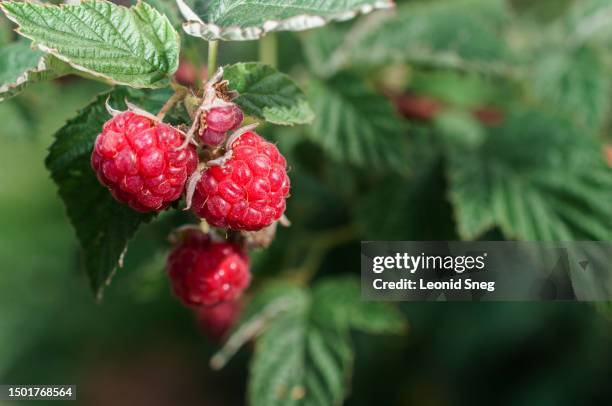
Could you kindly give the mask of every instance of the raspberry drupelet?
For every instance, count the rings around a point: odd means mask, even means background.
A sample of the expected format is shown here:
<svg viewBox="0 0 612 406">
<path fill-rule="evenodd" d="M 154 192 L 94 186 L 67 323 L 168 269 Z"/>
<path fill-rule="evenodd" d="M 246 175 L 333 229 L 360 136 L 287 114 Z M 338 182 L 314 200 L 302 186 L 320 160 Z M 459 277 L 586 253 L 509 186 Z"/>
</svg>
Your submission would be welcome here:
<svg viewBox="0 0 612 406">
<path fill-rule="evenodd" d="M 142 212 L 158 211 L 167 207 L 181 196 L 187 179 L 197 167 L 198 157 L 194 145 L 179 149 L 184 140 L 182 134 L 171 126 L 132 112 L 123 112 L 108 120 L 96 140 L 91 157 L 91 164 L 100 182 L 109 189 L 115 199 L 128 205 L 135 210 Z"/>
<path fill-rule="evenodd" d="M 229 147 L 232 156 L 220 166 L 211 166 L 203 174 L 196 187 L 192 202 L 192 210 L 200 217 L 205 219 L 210 225 L 238 230 L 255 231 L 270 225 L 281 217 L 285 210 L 285 200 L 289 193 L 290 183 L 287 173 L 286 160 L 279 152 L 276 146 L 253 132 L 246 132 L 238 137 Z"/>
<path fill-rule="evenodd" d="M 236 300 L 248 286 L 250 282 L 249 260 L 247 255 L 242 251 L 238 245 L 232 243 L 212 241 L 209 236 L 198 231 L 190 231 L 183 236 L 182 241 L 172 252 L 168 258 L 167 271 L 171 280 L 173 292 L 186 306 L 213 306 L 224 302 Z"/>
</svg>

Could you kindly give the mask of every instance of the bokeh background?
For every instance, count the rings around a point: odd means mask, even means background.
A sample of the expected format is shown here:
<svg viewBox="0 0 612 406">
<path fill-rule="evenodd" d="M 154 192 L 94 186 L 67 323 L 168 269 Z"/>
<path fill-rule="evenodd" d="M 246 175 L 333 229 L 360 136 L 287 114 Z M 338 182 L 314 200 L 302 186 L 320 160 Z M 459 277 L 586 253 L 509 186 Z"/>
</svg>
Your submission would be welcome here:
<svg viewBox="0 0 612 406">
<path fill-rule="evenodd" d="M 406 161 L 419 154 L 413 167 L 434 165 L 428 178 L 379 174 L 322 156 L 332 155 L 299 128 L 287 130 L 268 127 L 263 130 L 290 158 L 293 190 L 287 211 L 295 226 L 280 232 L 271 250 L 253 255 L 255 278 L 293 268 L 292 247 L 329 230 L 347 230 L 346 224 L 357 224 L 324 249 L 316 262 L 318 275 L 358 272 L 359 239 L 458 239 L 440 160 L 418 161 L 441 145 L 421 154 L 418 145 L 448 139 L 470 144 L 486 133 L 491 137 L 515 110 L 552 112 L 561 120 L 577 118 L 577 136 L 609 139 L 610 121 L 612 40 L 583 45 L 562 53 L 563 46 L 577 38 L 567 35 L 560 44 L 554 37 L 581 10 L 595 10 L 605 33 L 612 33 L 612 2 L 559 0 L 494 2 L 474 1 L 445 14 L 438 10 L 467 2 L 441 1 L 398 1 L 401 12 L 416 10 L 414 37 L 398 38 L 396 43 L 415 41 L 429 50 L 453 49 L 466 59 L 392 58 L 377 68 L 354 67 L 375 89 L 393 102 L 402 121 L 402 135 L 413 147 Z M 43 161 L 55 131 L 107 86 L 74 77 L 34 85 L 17 97 L 0 104 L 0 382 L 6 384 L 78 384 L 78 405 L 244 405 L 249 350 L 244 350 L 222 372 L 212 372 L 207 364 L 217 345 L 201 333 L 192 315 L 172 297 L 164 271 L 167 231 L 190 220 L 187 214 L 167 214 L 141 230 L 130 245 L 124 268 L 119 269 L 101 304 L 95 302 L 84 274 L 77 242 Z M 612 320 L 588 303 L 406 303 L 401 306 L 410 324 L 410 333 L 401 337 L 375 337 L 355 334 L 356 364 L 348 405 L 549 405 L 610 404 L 612 397 Z M 291 74 L 308 89 L 314 39 L 311 34 L 279 34 L 279 69 Z M 487 71 L 506 68 L 492 59 L 502 52 L 488 30 L 491 26 L 504 33 L 510 47 L 522 49 L 521 66 L 530 67 L 525 82 Z M 257 42 L 221 44 L 220 57 L 223 63 L 258 59 Z M 184 44 L 190 64 L 205 60 L 205 44 L 191 39 Z M 482 14 L 492 4 L 502 3 L 511 21 Z M 0 42 L 4 44 L 14 39 L 9 22 L 1 20 Z M 493 228 L 482 239 L 508 238 L 504 230 Z M 393 219 L 382 225 L 376 213 L 392 211 Z M 332 33 L 349 31 L 351 24 L 338 24 Z M 604 161 L 606 149 L 589 158 Z"/>
</svg>

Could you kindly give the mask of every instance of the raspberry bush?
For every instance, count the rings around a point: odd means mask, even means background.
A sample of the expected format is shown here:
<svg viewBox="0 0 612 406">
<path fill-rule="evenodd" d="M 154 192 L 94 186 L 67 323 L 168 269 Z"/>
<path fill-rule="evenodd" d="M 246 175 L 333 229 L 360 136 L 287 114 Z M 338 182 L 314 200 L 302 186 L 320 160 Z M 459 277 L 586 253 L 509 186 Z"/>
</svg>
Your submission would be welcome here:
<svg viewBox="0 0 612 406">
<path fill-rule="evenodd" d="M 537 42 L 525 24 L 518 24 L 503 0 L 404 2 L 396 8 L 391 0 L 293 1 L 150 0 L 129 7 L 104 0 L 85 0 L 78 4 L 46 5 L 28 1 L 3 1 L 0 6 L 21 38 L 0 49 L 0 100 L 12 98 L 34 83 L 50 81 L 69 90 L 72 80 L 99 82 L 101 92 L 56 132 L 46 162 L 81 247 L 80 260 L 98 303 L 115 275 L 132 275 L 140 297 L 169 297 L 171 308 L 186 316 L 214 349 L 209 365 L 222 369 L 239 350 L 250 357 L 246 403 L 256 406 L 305 404 L 323 406 L 341 404 L 350 394 L 352 372 L 363 373 L 360 355 L 384 358 L 387 347 L 371 340 L 394 340 L 407 329 L 403 314 L 395 305 L 361 301 L 357 273 L 358 240 L 520 239 L 525 240 L 612 240 L 612 173 L 609 148 L 596 137 L 608 128 L 609 57 L 597 26 L 585 30 L 596 7 L 572 8 L 560 23 L 553 23 Z M 607 283 L 590 279 L 575 288 L 607 289 Z M 246 60 L 253 57 L 249 44 L 258 47 L 258 61 Z M 571 29 L 577 40 L 568 43 L 564 31 Z M 28 107 L 36 99 L 11 99 Z M 363 348 L 386 348 L 374 356 Z M 248 368 L 241 357 L 237 357 L 238 368 Z M 101 306 L 115 298 L 108 294 Z"/>
<path fill-rule="evenodd" d="M 277 70 L 276 49 L 269 21 L 281 22 L 272 30 L 305 29 L 321 25 L 320 21 L 344 20 L 393 4 L 371 0 L 324 4 L 309 18 L 301 18 L 299 3 L 285 2 L 257 11 L 249 22 L 236 20 L 221 1 L 206 6 L 214 15 L 196 15 L 185 2 L 176 3 L 186 21 L 179 35 L 176 9 L 161 1 L 125 7 L 102 0 L 87 0 L 79 4 L 57 6 L 8 1 L 1 6 L 6 16 L 19 27 L 18 33 L 31 42 L 32 48 L 16 46 L 11 52 L 23 53 L 0 94 L 11 97 L 33 82 L 74 74 L 105 82 L 112 87 L 83 109 L 57 133 L 46 162 L 81 244 L 86 271 L 98 301 L 117 268 L 122 266 L 128 242 L 143 223 L 173 224 L 168 233 L 171 244 L 166 262 L 168 285 L 179 302 L 192 312 L 202 331 L 213 340 L 229 339 L 210 364 L 219 369 L 245 341 L 283 340 L 283 334 L 295 334 L 292 346 L 305 357 L 326 357 L 326 352 L 310 354 L 309 337 L 340 329 L 343 338 L 320 343 L 331 352 L 341 351 L 334 359 L 310 365 L 287 365 L 305 376 L 316 373 L 322 380 L 349 374 L 349 328 L 369 328 L 350 324 L 351 314 L 368 311 L 379 315 L 372 332 L 402 332 L 405 321 L 394 307 L 376 304 L 341 312 L 347 319 L 302 326 L 295 330 L 283 329 L 281 334 L 271 334 L 287 316 L 302 324 L 302 314 L 333 313 L 350 303 L 337 303 L 310 290 L 310 280 L 318 269 L 316 261 L 295 272 L 271 277 L 251 272 L 251 256 L 261 257 L 290 245 L 291 221 L 285 213 L 292 189 L 290 173 L 293 164 L 277 144 L 283 142 L 276 127 L 311 124 L 315 116 L 307 98 L 291 77 Z M 265 396 L 250 394 L 250 404 L 266 406 L 289 399 L 316 400 L 308 385 L 329 385 L 326 381 L 293 380 L 281 395 L 279 385 L 288 378 L 279 367 L 261 375 L 257 365 L 285 349 L 277 344 L 257 346 L 250 385 L 261 387 Z M 217 66 L 220 42 L 260 39 L 261 61 Z M 317 243 L 311 255 L 319 256 L 335 245 L 354 238 L 353 226 L 342 226 L 330 245 Z M 348 300 L 359 300 L 355 279 L 325 282 Z M 346 387 L 338 386 L 319 400 L 320 404 L 338 403 L 346 394 Z M 207 63 L 202 65 L 202 44 L 208 44 Z M 282 23 L 296 18 L 300 25 Z M 181 42 L 188 50 L 181 54 Z"/>
</svg>

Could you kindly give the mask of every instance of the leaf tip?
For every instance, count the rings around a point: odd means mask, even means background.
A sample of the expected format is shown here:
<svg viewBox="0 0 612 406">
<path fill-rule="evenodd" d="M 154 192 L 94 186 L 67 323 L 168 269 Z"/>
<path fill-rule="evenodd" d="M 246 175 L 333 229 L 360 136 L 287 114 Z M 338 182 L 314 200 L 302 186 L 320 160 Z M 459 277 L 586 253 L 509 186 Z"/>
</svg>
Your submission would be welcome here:
<svg viewBox="0 0 612 406">
<path fill-rule="evenodd" d="M 216 371 L 222 369 L 225 364 L 225 360 L 223 356 L 221 354 L 217 353 L 218 354 L 214 354 L 209 363 L 211 369 Z"/>
</svg>

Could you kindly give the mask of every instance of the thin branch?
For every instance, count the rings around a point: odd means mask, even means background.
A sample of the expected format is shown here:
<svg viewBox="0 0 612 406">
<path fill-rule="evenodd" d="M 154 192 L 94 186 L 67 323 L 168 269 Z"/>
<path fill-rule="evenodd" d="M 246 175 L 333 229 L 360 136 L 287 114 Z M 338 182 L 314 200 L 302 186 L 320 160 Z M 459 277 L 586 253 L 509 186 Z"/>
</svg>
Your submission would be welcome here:
<svg viewBox="0 0 612 406">
<path fill-rule="evenodd" d="M 181 87 L 176 89 L 175 93 L 168 99 L 157 114 L 157 117 L 161 122 L 165 116 L 174 106 L 174 105 L 182 100 L 186 97 L 187 93 L 186 89 Z"/>
</svg>

